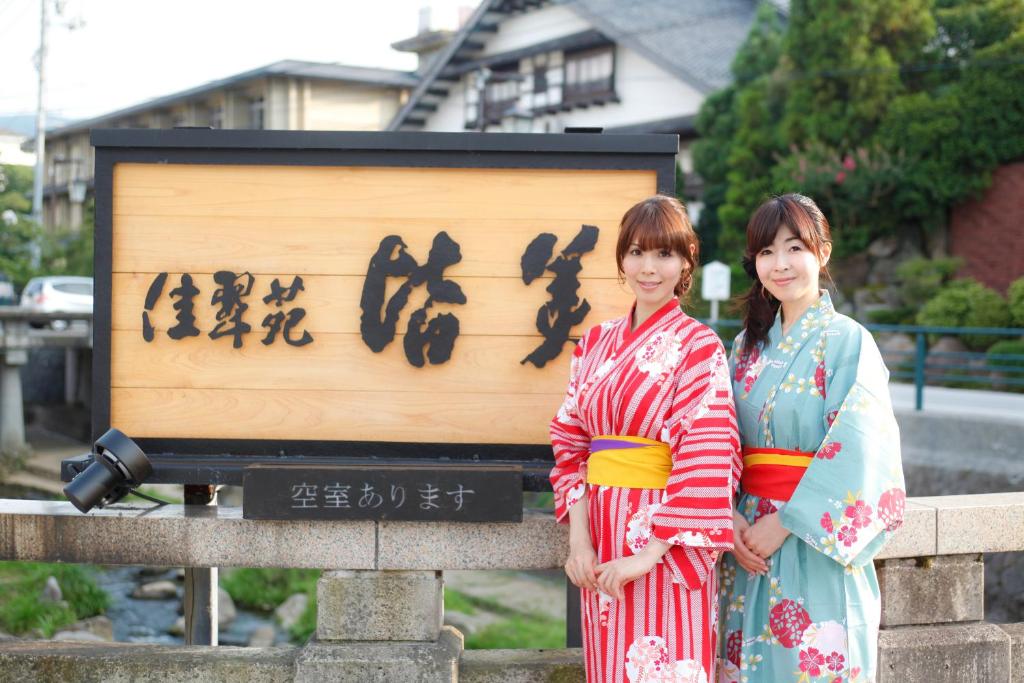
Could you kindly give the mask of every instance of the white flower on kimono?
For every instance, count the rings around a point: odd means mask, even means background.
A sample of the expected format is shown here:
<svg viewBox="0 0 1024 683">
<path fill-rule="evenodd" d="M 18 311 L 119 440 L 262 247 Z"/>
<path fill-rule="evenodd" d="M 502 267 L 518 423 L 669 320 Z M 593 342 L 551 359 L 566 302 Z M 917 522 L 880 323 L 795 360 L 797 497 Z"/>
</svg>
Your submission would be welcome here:
<svg viewBox="0 0 1024 683">
<path fill-rule="evenodd" d="M 599 608 L 598 612 L 599 616 L 599 623 L 601 627 L 607 627 L 609 618 L 611 604 L 613 600 L 612 596 L 601 591 L 598 591 L 598 604 Z"/>
<path fill-rule="evenodd" d="M 696 531 L 680 531 L 668 539 L 668 543 L 694 547 L 708 547 L 713 545 L 708 533 Z"/>
<path fill-rule="evenodd" d="M 610 372 L 614 367 L 617 361 L 617 360 L 614 355 L 605 360 L 595 371 L 591 379 L 591 383 L 602 378 Z"/>
<path fill-rule="evenodd" d="M 627 523 L 626 544 L 634 554 L 638 554 L 647 546 L 652 534 L 652 518 L 661 506 L 660 502 L 642 507 L 632 515 Z"/>
<path fill-rule="evenodd" d="M 719 670 L 718 683 L 741 683 L 741 676 L 739 668 L 737 665 L 730 661 L 726 661 L 720 665 Z"/>
<path fill-rule="evenodd" d="M 802 641 L 802 648 L 810 650 L 812 648 L 818 651 L 823 657 L 825 667 L 836 675 L 845 669 L 848 657 L 848 639 L 846 629 L 836 621 L 829 620 L 811 624 L 804 633 Z"/>
<path fill-rule="evenodd" d="M 877 505 L 879 520 L 885 525 L 885 529 L 888 533 L 894 531 L 901 526 L 904 514 L 906 494 L 904 490 L 900 488 L 893 488 L 884 492 L 879 499 Z"/>
<path fill-rule="evenodd" d="M 673 335 L 660 333 L 637 350 L 635 357 L 636 366 L 639 371 L 650 375 L 665 376 L 673 372 L 681 360 L 682 354 L 682 338 L 677 334 Z"/>
<path fill-rule="evenodd" d="M 626 673 L 630 683 L 709 683 L 706 673 L 698 661 L 689 659 L 670 661 L 667 647 L 663 638 L 656 636 L 640 636 L 628 649 L 626 659 Z"/>
<path fill-rule="evenodd" d="M 570 508 L 582 498 L 586 489 L 586 482 L 582 482 L 577 485 L 570 488 L 565 492 L 565 507 L 567 511 Z"/>
</svg>

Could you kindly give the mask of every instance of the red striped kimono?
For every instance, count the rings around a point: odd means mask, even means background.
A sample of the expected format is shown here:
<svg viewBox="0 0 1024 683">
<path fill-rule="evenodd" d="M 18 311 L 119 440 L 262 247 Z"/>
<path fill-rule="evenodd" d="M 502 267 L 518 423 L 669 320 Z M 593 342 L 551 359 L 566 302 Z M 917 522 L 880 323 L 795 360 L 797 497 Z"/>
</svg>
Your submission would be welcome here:
<svg viewBox="0 0 1024 683">
<path fill-rule="evenodd" d="M 574 352 L 566 398 L 549 428 L 556 462 L 551 474 L 557 520 L 566 521 L 567 510 L 587 492 L 591 537 L 600 563 L 641 551 L 652 535 L 674 546 L 651 572 L 624 586 L 625 600 L 619 601 L 601 592 L 581 590 L 583 644 L 588 681 L 709 683 L 713 681 L 717 617 L 715 563 L 721 551 L 732 548 L 732 501 L 742 465 L 726 355 L 716 334 L 682 312 L 674 298 L 636 329 L 630 332 L 631 315 L 596 326 L 583 336 Z M 600 435 L 637 436 L 664 442 L 670 445 L 673 465 L 666 489 L 639 489 L 585 484 L 591 437 Z"/>
</svg>

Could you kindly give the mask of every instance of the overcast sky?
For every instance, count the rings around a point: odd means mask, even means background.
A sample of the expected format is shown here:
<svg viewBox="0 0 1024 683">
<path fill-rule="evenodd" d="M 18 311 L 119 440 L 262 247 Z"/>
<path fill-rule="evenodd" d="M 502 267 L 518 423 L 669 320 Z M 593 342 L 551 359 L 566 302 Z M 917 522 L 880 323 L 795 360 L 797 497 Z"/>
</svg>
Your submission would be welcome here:
<svg viewBox="0 0 1024 683">
<path fill-rule="evenodd" d="M 62 16 L 53 17 L 54 0 L 48 0 L 51 20 L 47 66 L 47 110 L 71 118 L 91 117 L 281 60 L 293 59 L 412 70 L 416 64 L 415 55 L 393 51 L 389 44 L 416 34 L 420 7 L 430 3 L 435 27 L 455 24 L 459 6 L 473 7 L 479 0 L 178 0 L 172 3 L 155 0 L 66 0 Z M 40 0 L 0 0 L 0 114 L 28 113 L 36 110 L 37 76 L 33 59 L 39 44 Z M 65 25 L 79 17 L 85 22 L 82 28 L 70 29 Z"/>
</svg>

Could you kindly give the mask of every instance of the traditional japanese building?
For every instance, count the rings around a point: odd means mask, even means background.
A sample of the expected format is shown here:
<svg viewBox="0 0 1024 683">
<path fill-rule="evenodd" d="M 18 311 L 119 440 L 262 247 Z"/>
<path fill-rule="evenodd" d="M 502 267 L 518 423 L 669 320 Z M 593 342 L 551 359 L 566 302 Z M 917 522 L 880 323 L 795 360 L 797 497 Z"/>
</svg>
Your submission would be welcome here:
<svg viewBox="0 0 1024 683">
<path fill-rule="evenodd" d="M 398 42 L 393 47 L 415 51 L 423 45 L 433 45 L 422 79 L 388 126 L 389 130 L 436 131 L 562 132 L 566 127 L 598 127 L 613 133 L 675 133 L 681 135 L 680 165 L 686 176 L 691 211 L 699 210 L 700 180 L 693 176 L 688 144 L 696 137 L 695 119 L 704 98 L 731 82 L 730 64 L 754 21 L 758 0 L 645 0 L 637 3 L 614 0 L 484 0 L 466 23 L 440 50 L 428 40 Z M 788 1 L 778 0 L 775 4 L 783 15 L 788 11 Z"/>
</svg>

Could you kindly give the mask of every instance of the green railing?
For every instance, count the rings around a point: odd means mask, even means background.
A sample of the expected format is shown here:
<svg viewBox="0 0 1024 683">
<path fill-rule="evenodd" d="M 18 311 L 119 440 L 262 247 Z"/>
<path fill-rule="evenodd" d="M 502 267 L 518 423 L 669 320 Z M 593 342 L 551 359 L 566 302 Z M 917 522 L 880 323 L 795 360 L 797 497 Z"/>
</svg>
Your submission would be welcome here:
<svg viewBox="0 0 1024 683">
<path fill-rule="evenodd" d="M 941 327 L 912 325 L 866 324 L 866 328 L 872 333 L 883 348 L 883 354 L 893 379 L 911 380 L 915 387 L 915 410 L 922 410 L 925 385 L 950 385 L 968 387 L 983 385 L 997 389 L 1024 390 L 1024 353 L 991 353 L 984 351 L 929 351 L 929 341 L 939 337 L 985 336 L 1005 340 L 1024 341 L 1024 328 Z M 742 324 L 740 320 L 720 319 L 712 325 L 728 349 Z M 914 340 L 914 350 L 895 350 L 882 343 L 879 335 L 904 334 Z"/>
</svg>

